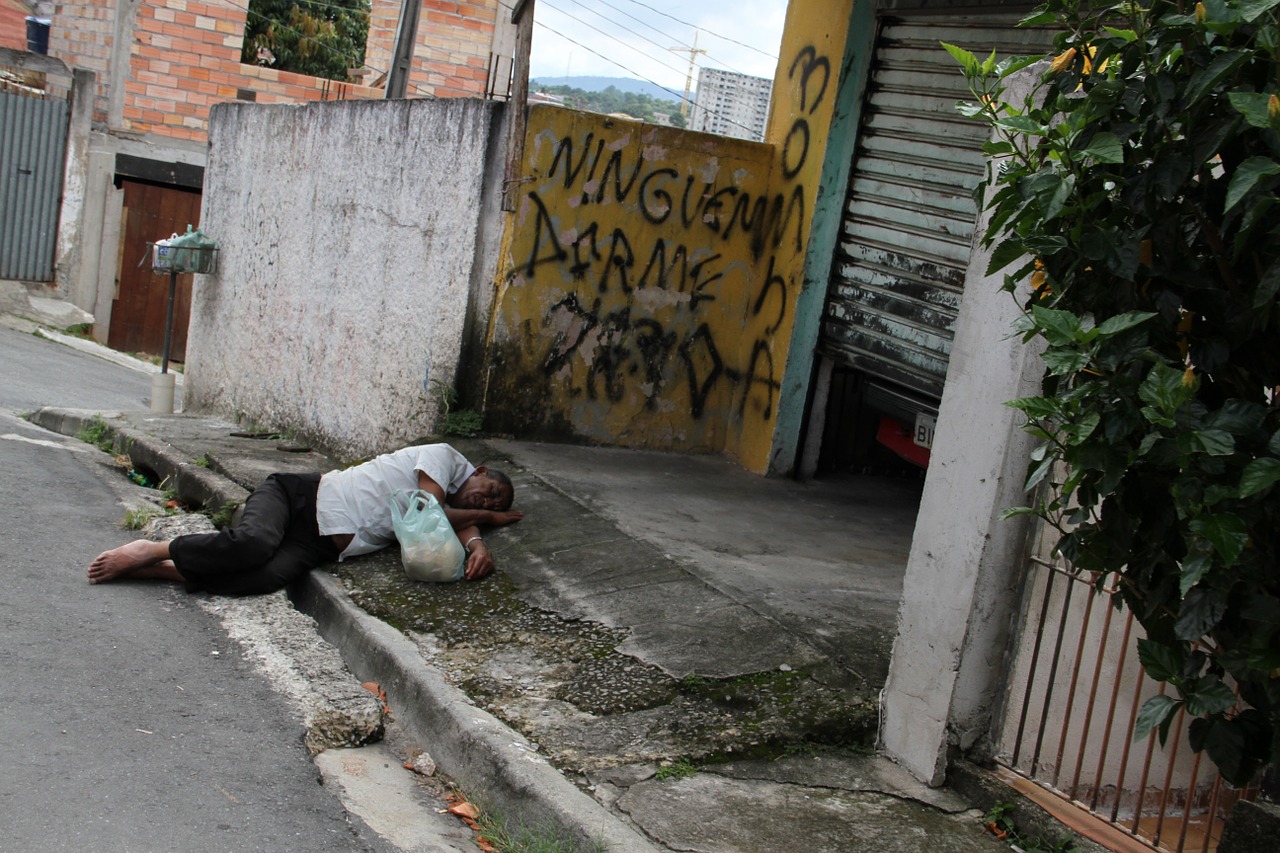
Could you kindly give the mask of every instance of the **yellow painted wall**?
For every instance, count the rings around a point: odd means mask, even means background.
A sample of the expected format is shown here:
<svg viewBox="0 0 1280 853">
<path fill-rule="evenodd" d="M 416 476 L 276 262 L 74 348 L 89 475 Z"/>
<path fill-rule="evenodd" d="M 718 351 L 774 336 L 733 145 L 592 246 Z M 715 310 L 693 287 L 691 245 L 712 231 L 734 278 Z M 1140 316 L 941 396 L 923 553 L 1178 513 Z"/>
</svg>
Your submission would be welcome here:
<svg viewBox="0 0 1280 853">
<path fill-rule="evenodd" d="M 813 197 L 819 182 L 851 1 L 818 0 L 801 16 L 791 4 L 767 144 L 753 143 L 540 105 L 530 108 L 518 205 L 508 224 L 487 354 L 485 398 L 486 428 L 523 437 L 696 452 L 726 452 L 757 473 L 767 469 L 807 246 Z M 831 6 L 831 15 L 813 14 L 815 6 Z"/>
<path fill-rule="evenodd" d="M 797 354 L 791 345 L 798 321 L 811 328 L 820 313 L 828 282 L 805 280 L 805 266 L 814 212 L 821 193 L 837 193 L 842 200 L 846 186 L 823 186 L 822 179 L 832 122 L 835 114 L 854 0 L 794 0 L 789 5 L 773 88 L 766 142 L 772 146 L 774 167 L 771 192 L 799 212 L 797 233 L 771 248 L 770 278 L 763 288 L 774 301 L 751 313 L 744 337 L 768 344 L 758 357 L 768 365 L 768 383 L 757 383 L 752 389 L 750 405 L 755 411 L 769 411 L 768 419 L 743 418 L 737 425 L 739 433 L 727 448 L 751 470 L 763 473 L 771 469 L 771 453 L 776 449 L 778 436 L 774 434 L 779 407 L 785 403 L 802 409 L 809 385 L 812 361 L 812 343 Z M 789 353 L 803 360 L 802 369 L 789 372 L 790 382 L 783 382 Z M 815 251 L 830 253 L 831 247 L 823 243 Z M 781 437 L 786 441 L 798 441 L 798 435 Z"/>
<path fill-rule="evenodd" d="M 766 259 L 759 247 L 769 242 L 771 200 L 766 193 L 772 151 L 763 145 L 540 105 L 530 108 L 522 186 L 507 237 L 504 274 L 495 307 L 486 408 L 486 426 L 523 436 L 571 439 L 593 443 L 699 451 L 722 451 L 746 384 L 741 339 Z"/>
</svg>

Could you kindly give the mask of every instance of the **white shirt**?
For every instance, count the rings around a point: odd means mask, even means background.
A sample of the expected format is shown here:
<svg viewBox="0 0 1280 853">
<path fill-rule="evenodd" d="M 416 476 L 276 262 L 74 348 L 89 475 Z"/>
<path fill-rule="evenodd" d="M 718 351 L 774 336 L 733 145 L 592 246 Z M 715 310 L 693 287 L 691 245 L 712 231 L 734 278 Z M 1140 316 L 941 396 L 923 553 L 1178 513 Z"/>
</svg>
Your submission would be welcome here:
<svg viewBox="0 0 1280 853">
<path fill-rule="evenodd" d="M 382 455 L 349 469 L 330 471 L 322 476 L 317 495 L 317 522 L 320 535 L 353 534 L 352 541 L 339 557 L 339 562 L 349 557 L 380 550 L 395 541 L 390 508 L 390 496 L 394 491 L 418 489 L 418 472 L 423 472 L 443 488 L 446 496 L 453 494 L 476 470 L 461 454 L 446 443 L 410 447 Z"/>
</svg>

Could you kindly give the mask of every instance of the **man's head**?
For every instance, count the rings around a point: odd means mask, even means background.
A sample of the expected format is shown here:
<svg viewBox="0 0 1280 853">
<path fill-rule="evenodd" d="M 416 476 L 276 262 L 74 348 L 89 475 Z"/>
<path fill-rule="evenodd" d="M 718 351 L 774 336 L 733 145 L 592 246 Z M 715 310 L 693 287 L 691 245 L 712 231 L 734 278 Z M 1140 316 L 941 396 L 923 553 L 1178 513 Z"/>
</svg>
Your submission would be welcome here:
<svg viewBox="0 0 1280 853">
<path fill-rule="evenodd" d="M 514 488 L 510 479 L 504 472 L 481 465 L 448 499 L 449 505 L 464 509 L 485 509 L 495 511 L 507 511 L 514 501 Z"/>
</svg>

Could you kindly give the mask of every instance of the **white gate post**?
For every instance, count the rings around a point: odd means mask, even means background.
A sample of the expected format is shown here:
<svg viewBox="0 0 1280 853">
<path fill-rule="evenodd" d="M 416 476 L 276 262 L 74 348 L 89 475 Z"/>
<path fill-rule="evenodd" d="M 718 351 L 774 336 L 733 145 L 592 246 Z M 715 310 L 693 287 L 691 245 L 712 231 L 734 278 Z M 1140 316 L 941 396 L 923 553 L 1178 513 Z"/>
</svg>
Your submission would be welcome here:
<svg viewBox="0 0 1280 853">
<path fill-rule="evenodd" d="M 1014 297 L 1000 289 L 1004 274 L 985 275 L 991 253 L 977 245 L 989 217 L 980 215 L 967 273 L 929 467 L 907 567 L 889 675 L 883 696 L 882 749 L 930 786 L 943 784 L 951 748 L 967 749 L 986 733 L 999 695 L 1009 621 L 1018 597 L 1027 525 L 1024 518 L 1000 520 L 1005 509 L 1027 502 L 1022 486 L 1033 440 L 1021 428 L 1025 416 L 1003 404 L 1018 397 L 1037 395 L 1043 367 L 1039 347 L 1013 334 L 1012 323 L 1020 312 Z M 1016 104 L 1039 76 L 1038 65 L 1021 73 L 1005 96 Z"/>
</svg>

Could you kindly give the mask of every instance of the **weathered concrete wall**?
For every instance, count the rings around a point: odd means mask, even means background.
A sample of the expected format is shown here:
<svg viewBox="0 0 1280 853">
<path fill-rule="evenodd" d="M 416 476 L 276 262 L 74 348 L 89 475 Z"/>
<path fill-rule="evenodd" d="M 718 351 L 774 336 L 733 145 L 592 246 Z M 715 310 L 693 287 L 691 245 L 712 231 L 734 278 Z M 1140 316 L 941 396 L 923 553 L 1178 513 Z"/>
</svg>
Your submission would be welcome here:
<svg viewBox="0 0 1280 853">
<path fill-rule="evenodd" d="M 826 396 L 829 389 L 830 362 L 815 380 L 815 357 L 832 264 L 841 231 L 846 194 L 876 30 L 873 0 L 813 0 L 807 3 L 789 3 L 778 74 L 774 84 L 767 140 L 779 145 L 782 177 L 790 176 L 791 191 L 800 195 L 808 212 L 806 249 L 802 257 L 793 261 L 786 274 L 795 302 L 789 342 L 779 342 L 779 353 L 785 353 L 785 367 L 780 367 L 779 403 L 768 461 L 769 473 L 790 474 L 804 467 L 798 455 L 809 407 L 819 414 L 814 418 L 810 457 L 814 460 L 802 474 L 811 474 L 815 466 Z M 765 449 L 755 445 L 750 454 L 758 457 Z"/>
<path fill-rule="evenodd" d="M 904 581 L 898 627 L 883 702 L 881 742 L 886 753 L 931 786 L 942 783 L 951 749 L 967 750 L 987 734 L 1003 682 L 1004 652 L 1013 609 L 1018 604 L 1021 576 L 1018 564 L 1026 543 L 1026 516 L 1002 520 L 1005 509 L 1023 504 L 1025 465 L 1035 441 L 1021 428 L 1026 418 L 1003 403 L 1037 393 L 1043 369 L 1039 348 L 1010 333 L 1020 309 L 1002 288 L 1002 273 L 986 274 L 992 250 L 975 244 L 969 263 L 932 454 Z M 1039 76 L 1030 68 L 1010 80 L 1006 98 L 1017 104 Z M 974 234 L 984 234 L 990 214 L 983 213 Z"/>
<path fill-rule="evenodd" d="M 735 420 L 766 417 L 771 379 L 753 354 L 754 340 L 747 329 L 753 314 L 782 315 L 781 296 L 763 287 L 777 233 L 794 234 L 796 227 L 768 194 L 772 150 L 768 146 L 624 121 L 542 105 L 530 109 L 521 191 L 508 237 L 490 350 L 486 411 L 489 427 L 523 436 L 694 451 L 721 451 Z"/>
<path fill-rule="evenodd" d="M 453 383 L 474 279 L 492 280 L 492 272 L 477 277 L 472 258 L 485 254 L 477 244 L 485 170 L 490 159 L 496 106 L 479 100 L 334 102 L 302 106 L 218 105 L 213 110 L 201 225 L 221 246 L 218 273 L 196 277 L 188 342 L 187 408 L 214 409 L 265 425 L 292 426 L 344 457 L 357 458 L 400 446 L 431 431 L 437 418 L 438 382 Z"/>
<path fill-rule="evenodd" d="M 757 473 L 789 473 L 794 461 L 812 369 L 813 344 L 826 286 L 825 273 L 810 281 L 805 266 L 806 253 L 830 251 L 828 238 L 811 247 L 810 232 L 816 210 L 837 218 L 844 186 L 824 186 L 824 161 L 833 129 L 845 126 L 836 104 L 852 0 L 825 0 L 789 12 L 765 145 L 619 121 L 538 105 L 530 110 L 519 205 L 509 231 L 493 334 L 486 408 L 491 426 L 525 436 L 696 452 L 726 452 Z M 787 410 L 785 436 L 778 433 L 779 413 Z M 804 340 L 796 345 L 791 335 L 800 322 Z"/>
</svg>

